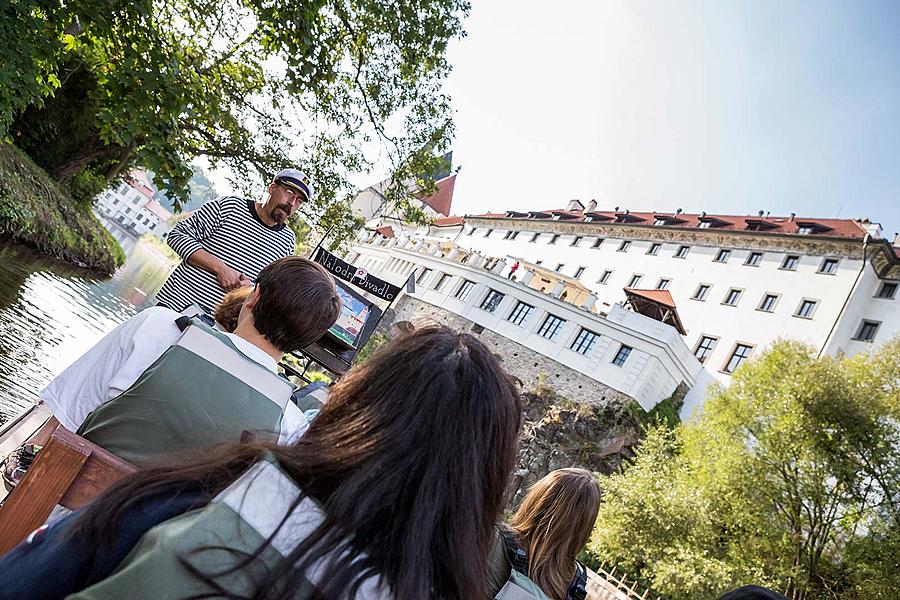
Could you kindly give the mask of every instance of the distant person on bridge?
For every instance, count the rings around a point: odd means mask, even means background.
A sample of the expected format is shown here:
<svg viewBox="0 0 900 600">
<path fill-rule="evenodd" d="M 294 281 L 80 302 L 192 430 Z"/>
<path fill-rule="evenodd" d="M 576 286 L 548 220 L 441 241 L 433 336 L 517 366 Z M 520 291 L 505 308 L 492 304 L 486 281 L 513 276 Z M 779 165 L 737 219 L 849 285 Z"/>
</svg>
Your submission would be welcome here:
<svg viewBox="0 0 900 600">
<path fill-rule="evenodd" d="M 268 188 L 268 197 L 264 205 L 236 196 L 226 196 L 206 204 L 187 219 L 176 225 L 167 237 L 168 244 L 183 260 L 171 274 L 156 296 L 156 300 L 161 305 L 180 312 L 194 302 L 208 312 L 221 302 L 226 292 L 251 284 L 261 270 L 276 259 L 292 255 L 295 250 L 295 235 L 286 222 L 299 206 L 313 198 L 313 184 L 308 176 L 296 169 L 286 169 L 278 173 Z"/>
</svg>

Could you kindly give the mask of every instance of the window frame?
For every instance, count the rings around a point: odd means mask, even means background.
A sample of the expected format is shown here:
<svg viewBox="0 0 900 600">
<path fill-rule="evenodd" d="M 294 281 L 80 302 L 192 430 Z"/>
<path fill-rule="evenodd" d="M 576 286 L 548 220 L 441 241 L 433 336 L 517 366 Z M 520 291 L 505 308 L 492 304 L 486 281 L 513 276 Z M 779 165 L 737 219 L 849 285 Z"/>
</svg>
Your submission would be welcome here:
<svg viewBox="0 0 900 600">
<path fill-rule="evenodd" d="M 658 282 L 655 289 L 660 290 L 666 290 L 671 283 L 673 279 L 665 277 L 661 277 Z"/>
<path fill-rule="evenodd" d="M 553 245 L 555 245 L 558 240 L 560 236 L 560 234 L 552 234 L 552 236 L 548 242 L 548 244 Z"/>
<path fill-rule="evenodd" d="M 752 355 L 755 345 L 740 341 L 736 341 L 733 346 L 731 351 L 719 371 L 724 374 L 731 375 L 747 360 L 749 360 Z M 730 370 L 727 369 L 736 355 L 739 347 L 744 347 L 748 350 L 746 355 L 740 358 L 739 362 Z"/>
<path fill-rule="evenodd" d="M 870 343 L 874 342 L 875 339 L 882 323 L 881 321 L 876 321 L 869 319 L 862 319 L 854 335 L 851 339 L 855 341 Z M 861 335 L 867 326 L 874 326 L 871 337 L 869 338 L 863 338 Z"/>
<path fill-rule="evenodd" d="M 569 346 L 570 350 L 581 355 L 587 355 L 592 350 L 600 336 L 601 335 L 582 326 L 577 336 Z M 588 340 L 588 335 L 591 338 Z"/>
<path fill-rule="evenodd" d="M 534 232 L 531 239 L 530 238 L 529 243 L 536 243 L 539 238 L 540 238 L 541 232 Z"/>
<path fill-rule="evenodd" d="M 555 269 L 554 270 L 555 272 L 560 273 L 565 266 L 565 263 L 558 263 Z"/>
<path fill-rule="evenodd" d="M 587 267 L 585 266 L 579 266 L 576 270 L 574 277 L 576 279 L 580 279 L 580 278 L 584 273 L 585 272 Z"/>
<path fill-rule="evenodd" d="M 694 346 L 693 355 L 701 364 L 704 364 L 714 351 L 720 338 L 717 336 L 713 336 L 705 334 L 701 334 Z M 701 348 L 701 345 L 704 340 L 711 340 L 711 344 L 707 349 L 706 347 L 707 353 L 702 357 L 698 356 L 698 353 Z"/>
<path fill-rule="evenodd" d="M 801 256 L 799 255 L 786 254 L 779 269 L 781 270 L 793 272 L 797 270 L 800 262 Z M 787 266 L 788 261 L 793 259 L 794 261 L 793 268 Z"/>
<path fill-rule="evenodd" d="M 894 300 L 896 297 L 898 289 L 900 289 L 900 282 L 896 281 L 882 281 L 876 293 L 873 297 L 876 299 L 885 300 Z M 892 292 L 888 295 L 883 295 L 884 290 L 888 286 L 893 286 Z"/>
<path fill-rule="evenodd" d="M 618 252 L 628 252 L 632 243 L 631 240 L 622 240 L 617 251 Z"/>
<path fill-rule="evenodd" d="M 633 274 L 627 287 L 632 288 L 636 288 L 637 285 L 639 285 L 644 275 L 635 273 Z"/>
<path fill-rule="evenodd" d="M 512 323 L 517 326 L 522 327 L 525 320 L 528 318 L 535 307 L 521 300 L 519 300 L 505 320 Z"/>
<path fill-rule="evenodd" d="M 792 315 L 795 317 L 803 319 L 812 320 L 817 310 L 820 303 L 818 299 L 803 297 Z M 807 303 L 811 303 L 812 307 L 808 315 L 800 314 L 802 310 Z"/>
<path fill-rule="evenodd" d="M 536 334 L 544 338 L 552 341 L 566 323 L 566 319 L 557 316 L 552 313 L 548 312 L 547 313 L 539 328 L 536 330 Z M 545 335 L 550 332 L 550 335 Z"/>
<path fill-rule="evenodd" d="M 697 285 L 690 299 L 702 302 L 706 301 L 713 286 L 713 285 L 709 283 L 704 283 L 702 282 Z M 702 297 L 698 295 L 702 287 L 706 289 Z"/>
<path fill-rule="evenodd" d="M 725 297 L 722 300 L 721 304 L 726 306 L 737 307 L 742 297 L 745 290 L 743 288 L 739 288 L 732 287 L 727 290 Z M 733 303 L 729 303 L 728 300 L 732 292 L 737 292 L 737 295 Z"/>
<path fill-rule="evenodd" d="M 662 247 L 662 243 L 656 242 L 652 242 L 646 253 L 648 255 L 657 256 Z"/>
<path fill-rule="evenodd" d="M 621 368 L 623 368 L 634 348 L 623 343 L 620 343 L 620 346 L 613 358 L 611 364 L 615 365 Z M 619 360 L 621 355 L 621 361 Z"/>
<path fill-rule="evenodd" d="M 602 273 L 600 278 L 597 281 L 597 283 L 604 285 L 608 284 L 608 281 L 611 277 L 614 271 L 607 269 Z"/>
<path fill-rule="evenodd" d="M 570 244 L 570 246 L 574 247 L 578 247 L 582 240 L 583 240 L 583 236 L 575 236 Z"/>
<path fill-rule="evenodd" d="M 774 313 L 775 309 L 781 296 L 780 294 L 768 292 L 764 292 L 763 296 L 758 305 L 756 309 L 761 312 L 768 313 Z M 769 309 L 764 308 L 765 301 L 770 297 L 773 299 L 771 306 Z"/>
<path fill-rule="evenodd" d="M 691 246 L 687 245 L 680 245 L 673 256 L 673 258 L 686 259 L 690 251 Z"/>
<path fill-rule="evenodd" d="M 417 276 L 415 281 L 416 285 L 423 286 L 423 282 L 432 272 L 433 274 L 433 269 L 427 267 L 423 267 L 423 269 Z"/>
<path fill-rule="evenodd" d="M 840 258 L 828 257 L 824 257 L 817 271 L 817 274 L 830 275 L 836 275 L 839 268 L 840 262 Z M 830 264 L 833 262 L 834 266 L 832 271 L 826 271 L 825 268 L 826 264 Z"/>
<path fill-rule="evenodd" d="M 591 248 L 594 249 L 599 249 L 601 246 L 605 239 L 606 238 L 597 238 L 594 242 Z"/>
<path fill-rule="evenodd" d="M 494 230 L 493 228 L 488 228 L 485 233 L 483 237 L 486 238 L 490 237 Z"/>
<path fill-rule="evenodd" d="M 463 279 L 462 282 L 456 290 L 452 296 L 461 302 L 464 302 L 469 299 L 469 296 L 475 288 L 477 284 L 470 279 Z M 465 284 L 472 284 L 468 286 Z"/>
<path fill-rule="evenodd" d="M 447 282 L 451 280 L 453 276 L 448 273 L 441 272 L 441 277 L 437 281 L 432 289 L 438 292 L 442 291 Z"/>
<path fill-rule="evenodd" d="M 496 310 L 505 297 L 507 295 L 493 288 L 489 288 L 482 301 L 479 305 L 479 309 L 483 310 L 490 314 L 494 314 Z M 493 308 L 488 309 L 486 306 L 494 296 L 499 296 L 499 300 L 494 304 Z"/>
<path fill-rule="evenodd" d="M 732 250 L 727 248 L 720 248 L 714 257 L 712 262 L 720 263 L 724 264 L 728 262 L 732 253 Z M 723 255 L 724 252 L 724 258 L 721 258 Z"/>
<path fill-rule="evenodd" d="M 762 263 L 764 252 L 752 251 L 747 254 L 748 255 L 744 262 L 744 266 L 759 267 Z M 756 261 L 751 260 L 755 257 L 757 257 Z"/>
</svg>

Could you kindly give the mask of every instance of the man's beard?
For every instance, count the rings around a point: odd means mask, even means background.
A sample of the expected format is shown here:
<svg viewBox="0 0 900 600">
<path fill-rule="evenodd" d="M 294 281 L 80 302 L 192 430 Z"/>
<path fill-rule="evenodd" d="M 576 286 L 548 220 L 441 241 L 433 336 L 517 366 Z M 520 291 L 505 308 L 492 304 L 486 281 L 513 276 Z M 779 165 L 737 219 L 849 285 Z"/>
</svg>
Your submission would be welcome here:
<svg viewBox="0 0 900 600">
<path fill-rule="evenodd" d="M 290 207 L 286 207 L 285 205 L 278 205 L 270 211 L 269 215 L 272 220 L 280 224 L 285 222 L 289 217 L 291 213 L 290 211 Z"/>
</svg>

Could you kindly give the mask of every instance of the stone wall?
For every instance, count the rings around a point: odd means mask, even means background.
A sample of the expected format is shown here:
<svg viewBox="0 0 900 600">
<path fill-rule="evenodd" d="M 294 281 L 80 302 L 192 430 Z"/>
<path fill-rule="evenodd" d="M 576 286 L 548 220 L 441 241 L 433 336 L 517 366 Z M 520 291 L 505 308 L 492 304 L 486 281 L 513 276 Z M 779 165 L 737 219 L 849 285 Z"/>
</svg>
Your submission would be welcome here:
<svg viewBox="0 0 900 600">
<path fill-rule="evenodd" d="M 427 323 L 437 323 L 448 326 L 456 330 L 475 334 L 499 356 L 506 370 L 521 381 L 523 389 L 529 390 L 543 386 L 551 388 L 558 394 L 572 400 L 602 407 L 611 406 L 621 406 L 632 401 L 631 397 L 584 375 L 556 361 L 480 326 L 459 315 L 409 296 L 405 294 L 382 322 L 383 327 L 403 326 L 407 323 L 417 326 Z"/>
</svg>

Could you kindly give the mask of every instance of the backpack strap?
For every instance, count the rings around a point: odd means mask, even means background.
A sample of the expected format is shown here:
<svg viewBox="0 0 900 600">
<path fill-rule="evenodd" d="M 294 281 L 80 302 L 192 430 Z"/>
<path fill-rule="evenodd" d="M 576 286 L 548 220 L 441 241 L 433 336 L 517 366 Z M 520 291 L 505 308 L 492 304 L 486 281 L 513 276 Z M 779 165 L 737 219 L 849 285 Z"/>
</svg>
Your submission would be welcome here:
<svg viewBox="0 0 900 600">
<path fill-rule="evenodd" d="M 567 600 L 586 600 L 587 594 L 586 585 L 587 587 L 587 570 L 580 562 L 576 561 L 576 570 L 575 575 L 567 593 Z"/>
<path fill-rule="evenodd" d="M 528 566 L 527 554 L 525 550 L 520 547 L 513 533 L 501 527 L 499 531 L 504 544 L 504 549 L 506 557 L 512 568 L 521 573 L 527 576 Z"/>
</svg>

